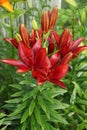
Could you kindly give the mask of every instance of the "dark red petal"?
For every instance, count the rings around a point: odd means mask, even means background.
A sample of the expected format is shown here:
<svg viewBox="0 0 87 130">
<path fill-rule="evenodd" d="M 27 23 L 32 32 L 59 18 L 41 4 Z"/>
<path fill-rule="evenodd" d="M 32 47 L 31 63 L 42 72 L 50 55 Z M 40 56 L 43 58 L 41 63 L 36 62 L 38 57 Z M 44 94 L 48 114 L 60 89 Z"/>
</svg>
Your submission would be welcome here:
<svg viewBox="0 0 87 130">
<path fill-rule="evenodd" d="M 67 73 L 69 68 L 69 65 L 67 64 L 62 64 L 62 63 L 56 67 L 54 67 L 54 69 L 50 72 L 49 79 L 52 80 L 52 79 L 55 80 L 59 80 L 64 77 Z"/>
<path fill-rule="evenodd" d="M 87 46 L 81 46 L 77 48 L 72 51 L 73 55 L 73 59 L 75 57 L 81 52 L 87 49 Z"/>
<path fill-rule="evenodd" d="M 50 82 L 51 82 L 59 86 L 60 86 L 60 87 L 65 89 L 66 87 L 66 85 L 62 82 L 58 80 L 55 79 L 51 79 Z"/>
<path fill-rule="evenodd" d="M 26 65 L 21 61 L 13 59 L 2 59 L 4 60 L 0 60 L 0 62 L 7 63 L 5 64 L 10 64 L 10 65 L 19 67 L 22 66 L 26 67 Z"/>
<path fill-rule="evenodd" d="M 28 72 L 31 68 L 24 66 L 19 66 L 17 70 L 18 73 L 21 73 Z"/>
<path fill-rule="evenodd" d="M 58 46 L 59 42 L 60 36 L 58 35 L 56 31 L 52 30 L 51 33 L 52 34 L 53 34 L 57 44 Z"/>
<path fill-rule="evenodd" d="M 30 45 L 29 39 L 30 37 L 26 28 L 23 23 L 22 25 L 21 23 L 20 28 L 20 34 L 22 39 L 24 43 L 28 46 Z"/>
<path fill-rule="evenodd" d="M 55 47 L 54 43 L 49 43 L 48 50 L 48 54 L 52 53 L 53 52 Z"/>
<path fill-rule="evenodd" d="M 30 41 L 30 46 L 31 48 L 34 44 L 35 42 L 36 44 L 36 37 L 37 37 L 34 29 L 32 29 Z"/>
<path fill-rule="evenodd" d="M 19 55 L 21 59 L 26 65 L 30 67 L 31 66 L 32 68 L 33 60 L 34 58 L 33 53 L 31 49 L 26 46 L 28 45 L 26 45 L 22 42 L 20 42 L 19 47 L 19 51 L 18 49 Z"/>
<path fill-rule="evenodd" d="M 83 38 L 84 37 L 80 38 L 75 41 L 74 42 L 71 48 L 71 50 L 73 50 L 77 48 L 80 43 L 85 39 Z"/>
<path fill-rule="evenodd" d="M 42 44 L 42 40 L 40 39 L 33 45 L 32 49 L 34 53 L 35 55 L 40 48 L 41 48 Z"/>
<path fill-rule="evenodd" d="M 73 56 L 73 54 L 74 53 L 70 52 L 68 53 L 61 59 L 61 63 L 64 64 L 66 64 L 70 62 Z"/>
<path fill-rule="evenodd" d="M 3 40 L 7 41 L 8 42 L 15 47 L 18 48 L 19 43 L 17 42 L 16 38 L 11 39 L 13 38 L 4 38 Z"/>
<path fill-rule="evenodd" d="M 49 59 L 46 55 L 46 49 L 45 48 L 41 48 L 36 55 L 35 60 L 35 68 L 50 68 L 51 66 L 50 60 Z"/>
<path fill-rule="evenodd" d="M 54 54 L 50 57 L 51 66 L 52 65 L 53 66 L 57 64 L 60 59 L 60 53 L 58 52 Z"/>
<path fill-rule="evenodd" d="M 38 85 L 39 85 L 43 84 L 46 80 L 46 76 L 42 73 L 39 71 L 37 71 L 33 70 L 32 72 L 32 76 L 38 81 Z"/>
</svg>

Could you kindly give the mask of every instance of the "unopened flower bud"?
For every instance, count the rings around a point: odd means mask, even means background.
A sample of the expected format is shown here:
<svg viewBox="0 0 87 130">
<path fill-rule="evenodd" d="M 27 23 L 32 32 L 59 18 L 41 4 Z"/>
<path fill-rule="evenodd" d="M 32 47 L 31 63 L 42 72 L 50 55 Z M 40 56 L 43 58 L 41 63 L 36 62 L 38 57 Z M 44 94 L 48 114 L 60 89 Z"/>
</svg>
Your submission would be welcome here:
<svg viewBox="0 0 87 130">
<path fill-rule="evenodd" d="M 20 27 L 20 34 L 22 39 L 25 44 L 29 46 L 30 45 L 29 38 L 30 37 L 28 32 L 25 26 L 23 25 L 25 24 L 21 24 Z"/>
<path fill-rule="evenodd" d="M 37 22 L 33 19 L 32 22 L 32 26 L 34 30 L 37 30 L 38 28 Z"/>
<path fill-rule="evenodd" d="M 50 15 L 50 16 L 49 29 L 53 29 L 56 23 L 56 21 L 58 17 L 58 10 L 57 6 L 55 6 L 52 11 Z"/>
<path fill-rule="evenodd" d="M 83 10 L 82 9 L 81 18 L 82 23 L 84 23 L 86 19 L 86 12 L 87 11 Z"/>
<path fill-rule="evenodd" d="M 64 46 L 68 47 L 69 46 L 71 41 L 72 41 L 72 36 L 69 30 L 70 29 L 65 29 L 62 34 L 60 38 L 60 43 L 59 41 L 60 47 L 66 47 Z"/>
<path fill-rule="evenodd" d="M 41 27 L 43 32 L 46 33 L 48 32 L 49 28 L 49 20 L 48 11 L 44 11 L 42 15 L 41 22 Z"/>
<path fill-rule="evenodd" d="M 18 43 L 21 41 L 22 41 L 20 34 L 17 33 L 15 36 L 16 39 Z"/>
</svg>

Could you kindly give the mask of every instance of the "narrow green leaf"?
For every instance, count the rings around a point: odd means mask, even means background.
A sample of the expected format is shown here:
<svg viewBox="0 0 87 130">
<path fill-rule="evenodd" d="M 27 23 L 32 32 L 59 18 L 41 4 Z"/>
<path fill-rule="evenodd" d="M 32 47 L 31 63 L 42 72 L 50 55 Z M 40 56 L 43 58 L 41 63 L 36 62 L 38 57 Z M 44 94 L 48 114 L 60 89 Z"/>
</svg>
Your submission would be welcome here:
<svg viewBox="0 0 87 130">
<path fill-rule="evenodd" d="M 65 94 L 67 91 L 67 90 L 60 88 L 56 88 L 55 87 L 54 92 L 52 97 L 56 97 L 56 96 Z"/>
<path fill-rule="evenodd" d="M 0 118 L 2 118 L 6 116 L 6 114 L 4 113 L 0 113 Z"/>
<path fill-rule="evenodd" d="M 8 103 L 12 103 L 15 104 L 16 103 L 20 103 L 22 100 L 22 98 L 13 98 L 15 99 L 11 99 L 7 101 L 4 102 Z"/>
<path fill-rule="evenodd" d="M 48 118 L 49 120 L 50 118 L 50 114 L 48 108 L 48 106 L 46 106 L 45 101 L 41 96 L 38 96 L 38 102 L 42 109 L 46 114 Z"/>
<path fill-rule="evenodd" d="M 26 130 L 27 125 L 25 121 L 22 126 L 21 130 Z"/>
<path fill-rule="evenodd" d="M 74 88 L 72 94 L 71 93 L 70 103 L 73 104 L 75 103 L 76 97 L 76 88 Z"/>
<path fill-rule="evenodd" d="M 22 86 L 18 84 L 11 84 L 8 86 L 10 86 L 19 90 L 23 89 L 22 88 Z"/>
<path fill-rule="evenodd" d="M 29 99 L 30 95 L 30 93 L 28 92 L 24 95 L 23 100 L 23 101 L 27 101 L 25 100 Z"/>
<path fill-rule="evenodd" d="M 26 101 L 24 102 L 18 106 L 16 110 L 9 115 L 9 116 L 13 116 L 18 114 L 22 112 L 22 110 L 27 106 L 27 102 L 29 101 Z"/>
<path fill-rule="evenodd" d="M 83 104 L 83 105 L 87 105 L 87 100 L 82 99 L 78 98 L 77 97 L 76 103 Z"/>
<path fill-rule="evenodd" d="M 55 99 L 53 104 L 49 103 L 47 103 L 47 107 L 48 105 L 53 109 L 64 109 L 69 107 L 69 105 L 65 103 L 62 103 L 62 102 Z"/>
<path fill-rule="evenodd" d="M 0 125 L 3 125 L 5 118 L 1 119 L 0 120 Z"/>
<path fill-rule="evenodd" d="M 36 127 L 35 126 L 37 125 L 35 119 L 34 114 L 32 114 L 31 117 L 30 121 L 31 125 L 31 130 L 36 130 Z"/>
<path fill-rule="evenodd" d="M 32 114 L 35 107 L 35 101 L 33 99 L 29 107 L 29 116 L 31 116 L 31 114 Z"/>
<path fill-rule="evenodd" d="M 11 95 L 11 97 L 19 97 L 20 96 L 21 97 L 23 93 L 23 91 L 18 91 L 20 92 L 17 92 Z"/>
<path fill-rule="evenodd" d="M 65 0 L 66 2 L 74 7 L 77 7 L 77 4 L 75 0 Z"/>
<path fill-rule="evenodd" d="M 49 107 L 50 115 L 50 121 L 52 121 L 58 123 L 59 122 L 64 124 L 68 124 L 68 123 L 63 116 L 56 111 L 50 108 Z"/>
<path fill-rule="evenodd" d="M 80 87 L 78 83 L 74 82 L 71 83 L 73 83 L 75 88 L 76 88 L 77 92 L 81 98 L 82 93 L 82 89 Z"/>
<path fill-rule="evenodd" d="M 38 124 L 41 125 L 42 125 L 41 120 L 41 116 L 40 109 L 37 107 L 35 107 L 35 117 L 37 121 Z"/>
<path fill-rule="evenodd" d="M 21 119 L 21 123 L 22 123 L 28 118 L 29 114 L 27 113 L 29 113 L 29 109 L 26 109 L 26 110 L 23 115 Z"/>
<path fill-rule="evenodd" d="M 6 126 L 2 128 L 0 129 L 2 130 L 6 130 L 7 128 L 7 126 Z"/>
</svg>

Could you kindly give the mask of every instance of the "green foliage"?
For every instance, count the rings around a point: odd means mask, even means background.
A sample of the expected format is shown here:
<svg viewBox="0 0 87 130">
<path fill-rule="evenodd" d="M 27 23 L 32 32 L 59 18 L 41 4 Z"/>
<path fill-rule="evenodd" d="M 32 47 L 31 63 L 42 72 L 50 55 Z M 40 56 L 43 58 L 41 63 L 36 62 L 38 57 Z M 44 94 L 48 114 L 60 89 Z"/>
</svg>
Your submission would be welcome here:
<svg viewBox="0 0 87 130">
<path fill-rule="evenodd" d="M 64 112 L 64 109 L 69 107 L 69 105 L 60 101 L 59 98 L 60 100 L 61 95 L 63 96 L 67 91 L 63 89 L 59 88 L 55 86 L 52 85 L 54 84 L 47 83 L 40 87 L 41 86 L 36 86 L 37 85 L 33 83 L 35 82 L 32 82 L 32 86 L 33 84 L 35 87 L 30 86 L 30 84 L 27 84 L 25 79 L 25 81 L 23 84 L 23 81 L 21 86 L 21 81 L 19 85 L 15 84 L 9 85 L 13 88 L 17 89 L 17 93 L 16 91 L 11 97 L 13 98 L 5 102 L 8 104 L 5 104 L 2 108 L 6 109 L 11 111 L 6 118 L 3 117 L 7 115 L 1 114 L 2 121 L 1 119 L 1 124 L 3 125 L 7 125 L 6 121 L 10 122 L 7 124 L 9 124 L 8 129 L 12 126 L 12 128 L 19 124 L 19 128 L 24 129 L 30 129 L 32 130 L 34 126 L 36 130 L 39 128 L 40 130 L 44 129 L 47 130 L 51 128 L 52 128 L 55 130 L 57 127 L 58 129 L 60 125 L 63 124 L 67 125 L 68 123 L 64 117 L 64 116 L 62 113 L 63 110 Z M 47 97 L 43 95 L 47 94 Z M 34 125 L 31 124 L 33 123 Z M 60 114 L 59 112 L 60 110 Z M 11 121 L 11 125 L 10 123 Z M 15 121 L 15 125 L 14 123 Z"/>
</svg>

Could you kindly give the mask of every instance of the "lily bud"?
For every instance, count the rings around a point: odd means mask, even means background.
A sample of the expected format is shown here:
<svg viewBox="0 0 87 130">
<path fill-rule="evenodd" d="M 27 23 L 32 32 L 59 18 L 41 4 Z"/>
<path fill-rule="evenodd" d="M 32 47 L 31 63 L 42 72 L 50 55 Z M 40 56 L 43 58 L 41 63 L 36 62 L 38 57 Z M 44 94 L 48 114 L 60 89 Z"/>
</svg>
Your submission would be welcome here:
<svg viewBox="0 0 87 130">
<path fill-rule="evenodd" d="M 29 46 L 30 44 L 29 39 L 29 35 L 27 30 L 25 26 L 23 25 L 25 24 L 21 24 L 20 27 L 20 34 L 22 39 L 25 44 Z"/>
<path fill-rule="evenodd" d="M 19 44 L 21 40 L 22 41 L 20 34 L 17 33 L 15 36 L 16 39 Z"/>
<path fill-rule="evenodd" d="M 57 6 L 55 6 L 52 11 L 50 15 L 50 18 L 49 29 L 53 29 L 56 23 L 56 21 L 58 17 L 58 10 Z"/>
<path fill-rule="evenodd" d="M 41 27 L 43 32 L 46 33 L 48 32 L 49 28 L 49 20 L 48 11 L 44 11 L 42 15 L 41 22 Z"/>
<path fill-rule="evenodd" d="M 72 37 L 70 33 L 69 29 L 65 29 L 63 32 L 61 37 L 60 38 L 60 42 L 59 43 L 60 45 L 58 46 L 62 47 L 67 46 L 68 47 L 72 41 Z"/>
<path fill-rule="evenodd" d="M 32 26 L 34 30 L 37 30 L 38 28 L 37 22 L 33 19 L 32 22 Z"/>
</svg>

